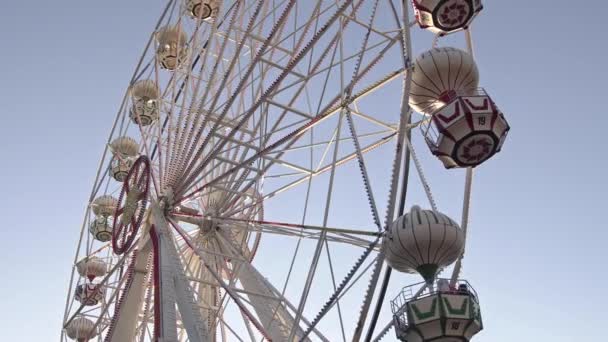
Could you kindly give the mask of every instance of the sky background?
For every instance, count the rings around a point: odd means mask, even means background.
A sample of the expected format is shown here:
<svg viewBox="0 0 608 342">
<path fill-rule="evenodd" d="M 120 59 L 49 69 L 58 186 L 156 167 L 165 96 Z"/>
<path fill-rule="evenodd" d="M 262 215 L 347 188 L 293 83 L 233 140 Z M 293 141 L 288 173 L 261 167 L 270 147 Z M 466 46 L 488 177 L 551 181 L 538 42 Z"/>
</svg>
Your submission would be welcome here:
<svg viewBox="0 0 608 342">
<path fill-rule="evenodd" d="M 605 131 L 608 124 L 606 109 L 606 57 L 605 16 L 608 4 L 598 0 L 576 4 L 566 0 L 513 1 L 485 1 L 486 8 L 473 26 L 482 85 L 489 90 L 513 127 L 501 154 L 478 170 L 475 181 L 471 217 L 471 232 L 465 265 L 465 275 L 472 280 L 481 298 L 485 329 L 475 342 L 540 341 L 566 342 L 582 340 L 605 341 L 606 273 L 608 229 L 605 218 L 608 207 L 606 173 L 607 160 Z M 70 270 L 83 213 L 104 143 L 136 61 L 165 1 L 157 0 L 100 1 L 0 1 L 0 103 L 0 157 L 0 209 L 2 240 L 0 251 L 0 341 L 53 341 L 58 339 Z M 428 46 L 430 41 L 415 41 L 416 52 Z"/>
</svg>

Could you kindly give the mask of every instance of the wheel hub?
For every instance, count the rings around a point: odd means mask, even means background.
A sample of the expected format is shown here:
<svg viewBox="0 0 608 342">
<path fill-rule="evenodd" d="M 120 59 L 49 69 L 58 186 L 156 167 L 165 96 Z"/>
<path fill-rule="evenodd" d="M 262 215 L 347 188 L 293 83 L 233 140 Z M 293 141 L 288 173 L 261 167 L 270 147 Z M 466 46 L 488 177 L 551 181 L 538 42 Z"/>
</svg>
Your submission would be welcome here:
<svg viewBox="0 0 608 342">
<path fill-rule="evenodd" d="M 142 193 L 143 192 L 136 188 L 132 188 L 130 192 L 127 195 L 123 213 L 121 216 L 121 220 L 122 224 L 126 224 L 130 223 L 136 212 L 139 206 L 139 199 Z"/>
</svg>

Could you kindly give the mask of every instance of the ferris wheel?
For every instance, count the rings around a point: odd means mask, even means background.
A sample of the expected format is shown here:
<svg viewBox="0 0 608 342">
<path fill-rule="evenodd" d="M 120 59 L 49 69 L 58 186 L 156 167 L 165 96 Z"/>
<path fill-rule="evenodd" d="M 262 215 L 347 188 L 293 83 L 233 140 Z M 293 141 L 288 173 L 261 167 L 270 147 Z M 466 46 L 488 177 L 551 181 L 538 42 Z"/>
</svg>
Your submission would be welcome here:
<svg viewBox="0 0 608 342">
<path fill-rule="evenodd" d="M 469 27 L 482 8 L 480 0 L 339 0 L 169 0 L 136 67 L 111 130 L 88 203 L 72 269 L 60 341 L 340 341 L 381 340 L 392 328 L 400 341 L 467 341 L 483 328 L 477 293 L 460 275 L 465 247 L 473 169 L 500 151 L 510 126 L 487 92 L 480 88 Z M 418 156 L 428 150 L 440 160 L 431 167 L 466 168 L 463 211 L 460 224 L 440 211 Z M 384 299 L 392 270 L 420 274 L 424 281 L 404 288 L 394 300 Z M 428 202 L 404 211 L 410 168 L 415 171 Z M 412 51 L 411 34 L 415 31 L 431 31 L 437 36 L 418 55 Z M 464 33 L 465 48 L 441 46 L 441 36 Z M 382 306 L 390 304 L 394 318 L 375 331 Z M 428 146 L 414 146 L 417 134 Z"/>
</svg>

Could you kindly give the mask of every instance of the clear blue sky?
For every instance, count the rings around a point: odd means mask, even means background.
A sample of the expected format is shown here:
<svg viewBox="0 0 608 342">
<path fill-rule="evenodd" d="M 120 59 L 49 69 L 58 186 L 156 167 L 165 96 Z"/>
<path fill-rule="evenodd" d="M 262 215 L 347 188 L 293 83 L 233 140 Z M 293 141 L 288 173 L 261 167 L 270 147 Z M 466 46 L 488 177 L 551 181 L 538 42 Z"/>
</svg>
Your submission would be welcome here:
<svg viewBox="0 0 608 342">
<path fill-rule="evenodd" d="M 483 85 L 489 90 L 511 123 L 511 133 L 501 155 L 480 168 L 475 179 L 469 248 L 465 264 L 465 275 L 473 281 L 481 297 L 486 329 L 475 342 L 540 341 L 605 341 L 606 277 L 608 229 L 605 218 L 608 207 L 606 173 L 608 162 L 606 135 L 608 124 L 606 108 L 606 19 L 608 4 L 599 0 L 576 3 L 564 0 L 514 1 L 486 1 L 486 8 L 475 24 L 476 51 Z M 33 1 L 3 1 L 0 5 L 0 116 L 0 180 L 0 209 L 2 240 L 0 259 L 0 341 L 52 341 L 58 338 L 70 267 L 85 204 L 108 130 L 136 61 L 165 1 Z M 418 51 L 429 44 L 417 41 Z"/>
</svg>

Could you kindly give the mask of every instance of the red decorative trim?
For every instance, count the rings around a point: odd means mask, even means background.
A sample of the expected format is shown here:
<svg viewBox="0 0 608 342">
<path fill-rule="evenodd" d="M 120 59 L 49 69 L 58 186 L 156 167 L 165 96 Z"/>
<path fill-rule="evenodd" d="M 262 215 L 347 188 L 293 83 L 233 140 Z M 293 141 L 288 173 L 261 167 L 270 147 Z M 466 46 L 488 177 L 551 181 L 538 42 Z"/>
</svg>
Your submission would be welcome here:
<svg viewBox="0 0 608 342">
<path fill-rule="evenodd" d="M 153 266 L 154 288 L 154 326 L 153 337 L 155 342 L 160 340 L 161 332 L 161 319 L 162 309 L 160 287 L 160 253 L 158 237 L 156 232 L 155 225 L 151 225 L 150 232 L 150 236 L 153 247 Z"/>
<path fill-rule="evenodd" d="M 488 97 L 490 102 L 490 108 L 491 108 L 493 113 L 496 114 L 498 114 L 500 112 L 498 108 L 492 99 Z"/>
<path fill-rule="evenodd" d="M 505 133 L 502 133 L 506 135 L 506 132 L 510 131 L 511 128 L 506 119 L 503 113 L 499 113 L 499 115 L 505 123 L 506 125 Z"/>
<path fill-rule="evenodd" d="M 464 112 L 464 115 L 468 126 L 471 131 L 475 131 L 473 119 L 473 115 L 470 109 L 461 97 L 460 96 L 458 100 L 459 100 L 462 104 Z"/>
<path fill-rule="evenodd" d="M 440 113 L 435 114 L 434 117 L 438 117 L 439 118 L 443 121 L 447 123 L 449 123 L 456 118 L 461 115 L 460 107 L 460 103 L 458 102 L 454 102 L 455 106 L 454 114 L 451 115 L 446 117 L 446 116 Z"/>
<path fill-rule="evenodd" d="M 471 131 L 475 131 L 475 129 L 473 119 L 473 114 L 471 113 L 466 113 L 465 116 L 466 121 L 468 126 Z"/>
<path fill-rule="evenodd" d="M 445 91 L 439 95 L 439 100 L 445 103 L 449 103 L 453 101 L 453 100 L 457 98 L 457 94 L 455 90 L 447 90 L 449 91 Z"/>
<path fill-rule="evenodd" d="M 490 99 L 490 105 L 492 109 L 492 114 L 491 124 L 491 128 L 494 129 L 494 126 L 500 114 L 500 112 L 494 102 Z M 503 119 L 504 121 L 504 118 Z"/>
<path fill-rule="evenodd" d="M 442 125 L 441 124 L 438 120 L 434 120 L 436 126 L 439 132 L 445 136 L 445 137 L 450 139 L 455 142 L 456 142 L 456 140 L 454 136 Z"/>
<path fill-rule="evenodd" d="M 488 110 L 488 98 L 484 98 L 483 103 L 481 106 L 477 106 L 472 103 L 469 99 L 464 99 L 464 100 L 469 106 L 475 110 L 479 111 L 482 110 Z"/>
</svg>

